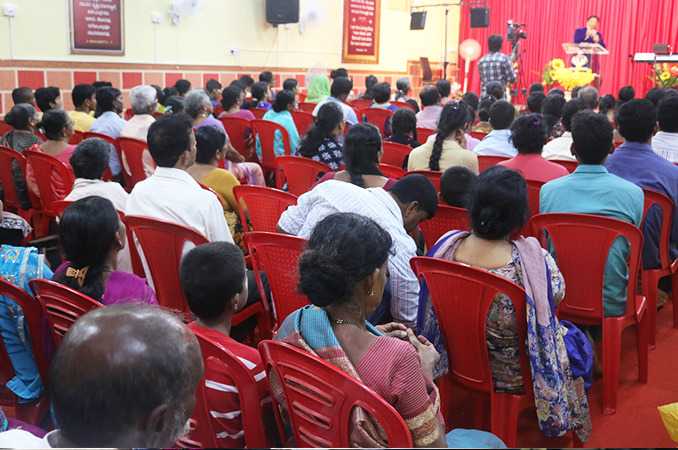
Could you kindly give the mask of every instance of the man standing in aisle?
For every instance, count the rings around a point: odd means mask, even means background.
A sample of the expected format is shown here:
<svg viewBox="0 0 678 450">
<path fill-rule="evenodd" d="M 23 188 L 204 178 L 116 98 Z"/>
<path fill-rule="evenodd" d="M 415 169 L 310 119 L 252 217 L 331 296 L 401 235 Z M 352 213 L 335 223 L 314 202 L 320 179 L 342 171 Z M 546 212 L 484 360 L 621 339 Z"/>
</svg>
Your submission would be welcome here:
<svg viewBox="0 0 678 450">
<path fill-rule="evenodd" d="M 488 41 L 489 53 L 484 56 L 479 60 L 478 65 L 479 74 L 481 79 L 481 98 L 485 97 L 487 84 L 493 81 L 499 81 L 504 87 L 508 83 L 514 83 L 516 79 L 516 75 L 513 67 L 514 57 L 512 54 L 510 57 L 500 53 L 503 42 L 502 36 L 494 34 L 489 36 Z"/>
</svg>

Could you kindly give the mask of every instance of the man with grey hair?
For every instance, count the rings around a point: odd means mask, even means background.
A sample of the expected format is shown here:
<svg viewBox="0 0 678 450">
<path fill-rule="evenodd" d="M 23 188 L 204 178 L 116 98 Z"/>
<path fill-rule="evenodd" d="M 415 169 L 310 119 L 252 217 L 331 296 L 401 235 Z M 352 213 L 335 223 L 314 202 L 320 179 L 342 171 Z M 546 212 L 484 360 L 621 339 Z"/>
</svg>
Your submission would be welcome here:
<svg viewBox="0 0 678 450">
<path fill-rule="evenodd" d="M 41 439 L 23 430 L 11 430 L 0 434 L 0 447 L 63 448 L 170 448 L 187 432 L 189 419 L 195 407 L 195 392 L 205 370 L 198 341 L 188 328 L 174 316 L 160 309 L 139 305 L 116 305 L 93 310 L 76 321 L 65 336 L 53 361 L 50 377 L 50 393 L 54 415 L 58 428 Z"/>
<path fill-rule="evenodd" d="M 129 137 L 147 141 L 148 129 L 155 120 L 152 114 L 155 112 L 158 103 L 156 90 L 152 87 L 147 85 L 133 87 L 130 93 L 130 101 L 134 115 L 125 125 L 120 133 L 120 137 Z M 144 151 L 142 156 L 145 174 L 148 178 L 154 173 L 155 167 L 152 157 L 148 151 Z M 126 172 L 130 171 L 123 155 L 123 162 Z"/>
<path fill-rule="evenodd" d="M 577 97 L 585 101 L 590 107 L 593 111 L 597 108 L 599 99 L 599 90 L 592 86 L 587 86 L 582 88 L 579 92 Z"/>
</svg>

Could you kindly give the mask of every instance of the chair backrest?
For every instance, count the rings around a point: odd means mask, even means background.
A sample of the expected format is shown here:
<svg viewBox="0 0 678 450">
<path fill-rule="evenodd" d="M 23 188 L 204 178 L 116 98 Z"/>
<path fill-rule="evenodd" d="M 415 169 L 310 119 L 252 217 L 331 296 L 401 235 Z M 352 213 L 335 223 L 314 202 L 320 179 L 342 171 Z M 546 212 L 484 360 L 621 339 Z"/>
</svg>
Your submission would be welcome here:
<svg viewBox="0 0 678 450">
<path fill-rule="evenodd" d="M 393 112 L 387 109 L 366 107 L 359 110 L 358 113 L 358 118 L 363 122 L 367 122 L 374 125 L 378 127 L 383 138 L 386 134 L 387 125 L 389 121 L 393 114 Z"/>
<path fill-rule="evenodd" d="M 468 134 L 470 134 L 470 136 L 476 139 L 482 140 L 489 133 L 484 132 L 472 131 Z"/>
<path fill-rule="evenodd" d="M 354 99 L 354 100 L 350 102 L 350 106 L 359 110 L 365 108 L 369 108 L 372 103 L 374 103 L 373 100 L 367 99 Z"/>
<path fill-rule="evenodd" d="M 383 164 L 387 164 L 398 167 L 402 167 L 405 157 L 409 155 L 412 150 L 412 148 L 406 145 L 401 144 L 392 142 L 383 142 L 382 145 L 383 154 L 381 162 Z"/>
<path fill-rule="evenodd" d="M 428 250 L 447 232 L 453 230 L 458 230 L 471 231 L 470 219 L 467 210 L 462 208 L 453 207 L 445 205 L 438 205 L 436 213 L 434 217 L 424 221 L 419 224 Z"/>
<path fill-rule="evenodd" d="M 4 196 L 4 208 L 11 211 L 18 211 L 19 207 L 18 197 L 15 189 L 12 172 L 12 161 L 15 160 L 18 162 L 24 177 L 26 173 L 26 157 L 17 151 L 11 148 L 3 146 L 0 146 L 0 185 L 2 185 Z"/>
<path fill-rule="evenodd" d="M 486 271 L 459 263 L 427 257 L 416 257 L 411 259 L 410 263 L 417 277 L 426 281 L 448 355 L 450 371 L 449 375 L 455 383 L 480 393 L 492 393 L 494 389 L 490 367 L 486 337 L 486 322 L 489 309 L 498 294 L 505 294 L 515 306 L 518 338 L 516 342 L 525 343 L 527 335 L 527 325 L 524 289 L 509 280 Z M 530 365 L 525 345 L 520 345 L 519 349 L 523 384 L 528 395 L 532 392 Z"/>
<path fill-rule="evenodd" d="M 417 127 L 417 140 L 421 145 L 425 144 L 430 136 L 437 133 L 437 131 L 432 129 L 427 128 Z"/>
<path fill-rule="evenodd" d="M 353 446 L 350 440 L 351 414 L 355 407 L 361 407 L 372 415 L 382 426 L 387 436 L 389 447 L 412 448 L 412 440 L 410 432 L 405 422 L 392 406 L 362 383 L 336 367 L 306 352 L 284 343 L 266 340 L 259 343 L 259 350 L 268 370 L 272 369 L 277 376 L 288 410 L 297 447 L 349 448 Z M 278 416 L 280 408 L 274 408 Z"/>
<path fill-rule="evenodd" d="M 614 141 L 615 148 L 617 148 L 621 146 L 625 141 Z"/>
<path fill-rule="evenodd" d="M 278 189 L 282 189 L 286 181 L 288 185 L 288 191 L 294 195 L 299 196 L 308 191 L 317 180 L 320 173 L 329 173 L 334 171 L 329 165 L 309 158 L 298 156 L 289 156 L 278 156 L 275 158 L 276 172 L 276 184 Z"/>
<path fill-rule="evenodd" d="M 122 158 L 120 161 L 128 187 L 131 191 L 135 184 L 146 179 L 146 174 L 144 170 L 143 157 L 143 152 L 148 150 L 148 146 L 147 142 L 139 139 L 127 137 L 119 137 L 118 140 L 122 155 L 126 161 L 129 168 L 129 173 L 127 173 Z"/>
<path fill-rule="evenodd" d="M 670 198 L 659 192 L 649 189 L 643 188 L 644 196 L 644 203 L 643 222 L 641 229 L 644 227 L 644 221 L 650 209 L 653 205 L 657 205 L 653 210 L 652 214 L 656 214 L 660 213 L 654 209 L 661 209 L 661 226 L 659 248 L 659 252 L 661 268 L 669 268 L 672 262 L 669 253 L 669 243 L 675 210 L 675 206 Z M 646 242 L 644 245 L 652 245 L 653 243 Z"/>
<path fill-rule="evenodd" d="M 50 327 L 57 347 L 68 330 L 78 318 L 90 311 L 104 305 L 73 289 L 52 281 L 40 279 L 34 279 L 28 282 L 31 289 L 41 305 Z"/>
<path fill-rule="evenodd" d="M 424 82 L 428 82 L 432 81 L 433 72 L 430 66 L 429 59 L 426 57 L 420 57 L 419 61 L 421 70 L 422 72 L 422 83 Z"/>
<path fill-rule="evenodd" d="M 213 341 L 198 331 L 192 330 L 199 342 L 205 367 L 211 366 L 212 369 L 226 372 L 231 376 L 235 383 L 240 402 L 240 410 L 246 445 L 250 448 L 266 448 L 271 445 L 267 440 L 262 418 L 262 409 L 256 380 L 250 371 L 237 357 L 219 343 Z M 196 404 L 192 420 L 197 423 L 188 438 L 200 448 L 219 448 L 222 444 L 217 438 L 209 405 L 210 390 L 205 387 L 206 377 L 202 377 L 196 393 Z"/>
<path fill-rule="evenodd" d="M 255 272 L 262 270 L 266 271 L 277 321 L 274 331 L 289 314 L 304 306 L 310 304 L 308 298 L 296 292 L 299 276 L 297 262 L 307 243 L 307 240 L 299 237 L 267 232 L 251 232 L 245 234 L 243 240 L 250 253 L 253 268 Z M 259 292 L 264 292 L 262 285 Z"/>
<path fill-rule="evenodd" d="M 275 164 L 274 160 L 276 156 L 274 149 L 275 137 L 276 131 L 281 132 L 285 155 L 291 155 L 291 147 L 289 135 L 287 131 L 283 126 L 271 121 L 258 119 L 251 121 L 252 128 L 256 130 L 256 133 L 259 139 L 262 151 L 262 168 L 271 171 L 275 170 Z"/>
<path fill-rule="evenodd" d="M 573 173 L 576 169 L 578 165 L 577 161 L 567 160 L 551 160 L 551 162 L 556 163 L 564 167 L 568 170 L 569 173 Z"/>
<path fill-rule="evenodd" d="M 213 109 L 213 113 L 215 117 L 218 117 L 223 111 L 223 107 L 221 106 L 215 106 Z"/>
<path fill-rule="evenodd" d="M 250 231 L 276 232 L 276 225 L 281 215 L 289 205 L 296 205 L 297 196 L 272 188 L 260 186 L 244 185 L 234 187 L 233 192 L 235 197 L 239 204 L 241 220 L 243 227 L 247 229 L 247 217 L 245 213 L 245 207 L 249 215 L 252 227 Z"/>
<path fill-rule="evenodd" d="M 502 156 L 492 155 L 477 155 L 479 171 L 481 173 L 489 167 L 497 164 L 500 162 L 510 159 L 510 158 Z"/>
<path fill-rule="evenodd" d="M 14 129 L 12 125 L 7 124 L 4 120 L 0 120 L 0 136 L 1 136 Z"/>
<path fill-rule="evenodd" d="M 76 130 L 74 130 L 74 135 L 70 138 L 68 143 L 71 145 L 76 145 L 83 141 L 85 139 L 84 134 L 84 132 Z"/>
<path fill-rule="evenodd" d="M 53 209 L 56 214 L 56 217 L 61 217 L 66 209 L 74 202 L 72 201 L 61 200 L 53 202 Z M 125 214 L 121 211 L 116 209 L 116 213 L 117 212 L 121 220 L 124 220 Z"/>
<path fill-rule="evenodd" d="M 391 101 L 390 103 L 398 107 L 399 108 L 406 108 L 411 109 L 411 110 L 416 112 L 416 110 L 414 107 L 414 106 L 407 102 L 395 101 Z"/>
<path fill-rule="evenodd" d="M 133 108 L 129 108 L 124 111 L 124 118 L 125 120 L 129 120 L 135 115 L 132 109 Z"/>
<path fill-rule="evenodd" d="M 442 171 L 419 170 L 415 171 L 411 171 L 407 172 L 407 175 L 414 174 L 420 174 L 425 176 L 433 183 L 435 188 L 436 188 L 436 192 L 440 192 L 440 180 L 442 175 Z"/>
<path fill-rule="evenodd" d="M 250 108 L 249 110 L 252 112 L 256 119 L 262 119 L 264 115 L 268 112 L 268 110 L 263 108 L 258 108 L 254 107 L 256 108 Z"/>
<path fill-rule="evenodd" d="M 50 217 L 56 217 L 53 209 L 53 202 L 62 199 L 54 189 L 53 180 L 56 171 L 62 182 L 66 196 L 71 191 L 75 178 L 72 170 L 57 158 L 39 151 L 31 150 L 23 150 L 27 160 L 27 164 L 31 166 L 35 175 L 35 179 L 39 192 L 43 215 Z"/>
<path fill-rule="evenodd" d="M 300 136 L 304 136 L 313 124 L 314 118 L 311 113 L 302 111 L 292 111 L 291 114 L 295 124 L 298 132 Z"/>
<path fill-rule="evenodd" d="M 189 316 L 190 312 L 179 278 L 179 268 L 185 243 L 191 242 L 196 246 L 208 243 L 208 239 L 195 230 L 176 224 L 146 217 L 126 215 L 124 221 L 127 228 L 128 245 L 132 247 L 136 241 L 140 246 L 149 272 L 145 274 L 152 279 L 158 301 L 162 308 Z M 136 257 L 132 252 L 132 258 Z"/>
<path fill-rule="evenodd" d="M 0 296 L 5 296 L 11 299 L 20 307 L 24 314 L 25 323 L 28 328 L 34 359 L 45 389 L 49 391 L 49 375 L 51 358 L 47 351 L 46 344 L 53 339 L 51 335 L 46 336 L 43 328 L 44 318 L 44 314 L 43 309 L 39 301 L 34 298 L 28 293 L 6 280 L 0 278 Z M 0 342 L 1 350 L 7 358 L 0 359 L 0 383 L 4 385 L 15 376 L 13 374 L 7 378 L 9 368 L 13 373 L 13 369 L 5 348 L 4 343 Z"/>
<path fill-rule="evenodd" d="M 218 119 L 222 122 L 226 131 L 233 146 L 243 157 L 247 158 L 247 151 L 245 143 L 245 134 L 247 127 L 252 131 L 250 120 L 237 117 L 223 117 Z"/>
<path fill-rule="evenodd" d="M 407 171 L 398 166 L 394 166 L 387 164 L 378 164 L 378 168 L 384 176 L 398 180 L 402 178 L 407 175 Z"/>
<path fill-rule="evenodd" d="M 527 196 L 528 204 L 530 211 L 530 217 L 539 214 L 540 208 L 540 189 L 545 183 L 540 181 L 532 180 L 527 180 Z M 527 223 L 519 235 L 530 236 L 531 231 Z"/>
<path fill-rule="evenodd" d="M 610 248 L 617 237 L 624 237 L 630 244 L 630 256 L 627 262 L 629 266 L 627 298 L 627 306 L 636 305 L 636 289 L 643 239 L 642 232 L 632 224 L 619 220 L 595 215 L 563 213 L 538 214 L 530 218 L 531 235 L 535 237 L 540 230 L 547 232 L 555 250 L 556 261 L 567 285 L 565 296 L 559 305 L 558 311 L 597 321 L 603 319 L 603 282 L 605 266 Z M 627 307 L 627 314 L 633 314 L 637 308 Z"/>
<path fill-rule="evenodd" d="M 304 112 L 312 113 L 316 107 L 318 105 L 315 103 L 301 102 L 297 105 L 299 105 L 299 109 Z"/>
</svg>

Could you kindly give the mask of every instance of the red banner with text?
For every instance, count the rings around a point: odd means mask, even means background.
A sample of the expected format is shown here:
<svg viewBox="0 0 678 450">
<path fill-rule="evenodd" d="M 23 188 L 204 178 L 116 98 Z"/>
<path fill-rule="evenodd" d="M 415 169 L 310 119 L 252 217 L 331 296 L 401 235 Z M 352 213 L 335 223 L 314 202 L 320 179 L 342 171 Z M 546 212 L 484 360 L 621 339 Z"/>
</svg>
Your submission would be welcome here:
<svg viewBox="0 0 678 450">
<path fill-rule="evenodd" d="M 71 44 L 71 53 L 80 54 L 105 54 L 124 55 L 123 28 L 123 0 L 70 0 Z"/>
<path fill-rule="evenodd" d="M 342 62 L 347 63 L 355 63 L 378 64 L 379 60 L 380 0 L 344 0 L 344 17 L 343 40 Z"/>
</svg>

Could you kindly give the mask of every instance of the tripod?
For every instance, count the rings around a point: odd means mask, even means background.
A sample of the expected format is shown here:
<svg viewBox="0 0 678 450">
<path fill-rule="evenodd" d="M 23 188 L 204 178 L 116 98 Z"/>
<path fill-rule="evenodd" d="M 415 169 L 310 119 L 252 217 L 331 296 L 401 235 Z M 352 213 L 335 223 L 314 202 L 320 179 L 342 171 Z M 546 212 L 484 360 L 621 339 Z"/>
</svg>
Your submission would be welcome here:
<svg viewBox="0 0 678 450">
<path fill-rule="evenodd" d="M 522 55 L 520 51 L 521 42 L 519 41 L 514 44 L 512 43 L 513 48 L 512 53 L 515 57 L 514 61 L 517 61 L 518 66 L 517 69 L 518 74 L 516 82 L 514 89 L 510 89 L 511 98 L 515 106 L 517 101 L 517 97 L 522 94 L 525 98 L 527 95 L 527 85 L 525 79 L 522 63 Z M 526 50 L 522 48 L 522 53 L 524 54 Z"/>
</svg>

